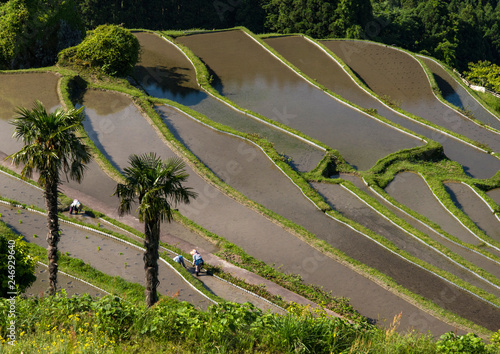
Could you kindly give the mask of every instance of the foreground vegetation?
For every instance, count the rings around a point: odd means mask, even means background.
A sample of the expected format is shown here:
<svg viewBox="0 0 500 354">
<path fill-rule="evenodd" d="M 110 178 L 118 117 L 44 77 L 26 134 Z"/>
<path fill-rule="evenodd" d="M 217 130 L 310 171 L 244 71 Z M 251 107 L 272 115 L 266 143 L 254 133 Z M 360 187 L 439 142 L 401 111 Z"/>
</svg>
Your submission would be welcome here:
<svg viewBox="0 0 500 354">
<path fill-rule="evenodd" d="M 55 353 L 117 353 L 121 352 L 144 353 L 209 353 L 248 352 L 283 353 L 288 352 L 341 353 L 450 353 L 457 352 L 480 353 L 500 353 L 500 331 L 495 334 L 488 345 L 474 335 L 457 336 L 452 333 L 446 334 L 436 343 L 431 336 L 413 333 L 397 334 L 398 315 L 386 329 L 368 325 L 362 325 L 327 316 L 322 309 L 311 311 L 309 307 L 291 306 L 285 315 L 265 313 L 248 304 L 225 303 L 211 307 L 206 311 L 198 310 L 188 303 L 164 297 L 154 306 L 148 309 L 141 305 L 129 303 L 112 296 L 96 299 L 86 296 L 67 298 L 64 293 L 55 296 L 36 299 L 17 298 L 17 332 L 15 345 L 10 345 L 6 326 L 2 325 L 0 332 L 1 351 L 8 353 L 32 352 Z M 10 304 L 6 299 L 0 299 L 0 323 L 7 323 L 7 309 Z"/>
</svg>

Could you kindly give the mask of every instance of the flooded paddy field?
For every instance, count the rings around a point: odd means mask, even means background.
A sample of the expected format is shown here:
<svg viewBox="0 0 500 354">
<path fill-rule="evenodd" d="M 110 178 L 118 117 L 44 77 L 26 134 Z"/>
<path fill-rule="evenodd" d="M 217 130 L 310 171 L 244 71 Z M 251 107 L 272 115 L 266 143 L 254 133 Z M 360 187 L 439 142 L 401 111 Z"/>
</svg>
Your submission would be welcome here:
<svg viewBox="0 0 500 354">
<path fill-rule="evenodd" d="M 442 94 L 444 99 L 456 106 L 470 112 L 476 119 L 500 131 L 500 119 L 491 113 L 475 99 L 438 63 L 431 58 L 419 56 L 419 57 L 431 71 Z"/>
<path fill-rule="evenodd" d="M 167 105 L 157 109 L 166 125 L 181 142 L 220 178 L 246 196 L 299 225 L 351 257 L 391 277 L 396 283 L 450 311 L 492 330 L 497 330 L 500 322 L 500 309 L 395 255 L 366 237 L 319 211 L 255 145 L 227 134 L 215 131 Z M 323 134 L 339 145 L 329 144 L 340 151 L 352 165 L 360 169 L 368 168 L 380 158 L 403 147 L 417 146 L 422 142 L 380 123 L 322 93 L 279 62 L 242 31 L 186 36 L 179 39 L 200 55 L 214 75 L 214 88 L 236 103 L 317 138 Z M 200 195 L 192 204 L 179 206 L 181 213 L 200 225 L 242 248 L 250 255 L 286 272 L 300 275 L 306 283 L 318 285 L 338 296 L 348 297 L 359 312 L 382 325 L 403 310 L 401 327 L 439 334 L 454 328 L 403 299 L 386 286 L 365 277 L 332 256 L 326 256 L 275 222 L 230 198 L 188 166 L 189 184 Z M 292 159 L 290 164 L 299 171 L 309 171 L 324 156 L 322 151 L 234 110 L 202 91 L 196 81 L 194 68 L 178 48 L 164 39 L 151 34 L 135 33 L 145 53 L 133 76 L 150 95 L 170 99 L 190 107 L 215 121 L 247 133 L 257 133 L 275 144 L 276 151 Z M 118 171 L 128 166 L 128 155 L 154 151 L 163 158 L 179 156 L 126 95 L 89 89 L 79 104 L 85 106 L 85 129 L 98 148 Z M 391 121 L 409 121 L 407 128 L 444 144 L 447 156 L 460 162 L 471 176 L 482 178 L 491 177 L 499 168 L 487 158 L 493 158 L 442 134 L 421 126 L 395 113 L 360 89 L 336 63 L 303 38 L 287 37 L 266 40 L 302 71 L 338 94 L 365 108 L 374 108 Z M 393 242 L 397 247 L 498 297 L 498 288 L 490 286 L 427 248 L 384 219 L 339 185 L 314 185 L 335 210 Z M 63 239 L 73 242 L 61 250 L 79 258 L 90 257 L 91 264 L 106 252 L 105 258 L 113 258 L 111 274 L 124 274 L 139 283 L 143 282 L 142 251 L 123 250 L 116 244 L 63 223 Z M 66 194 L 140 230 L 140 225 L 133 215 L 121 220 L 117 212 L 118 198 L 112 196 L 117 182 L 104 173 L 97 163 L 92 162 L 82 183 L 67 182 L 61 188 Z M 13 229 L 25 232 L 27 240 L 45 246 L 45 217 L 22 210 L 20 214 L 5 209 L 6 218 Z M 447 240 L 413 220 L 402 217 L 454 252 L 499 278 L 500 274 L 498 263 Z M 9 176 L 0 174 L 0 195 L 45 208 L 41 192 Z M 495 232 L 492 221 L 484 217 L 473 196 L 447 182 L 448 192 L 478 226 L 490 234 Z M 162 239 L 174 240 L 217 253 L 216 246 L 179 224 L 162 225 Z M 170 294 L 178 289 L 191 302 L 202 302 L 189 297 L 186 285 L 177 285 L 168 272 L 162 272 L 162 286 Z M 447 231 L 465 242 L 480 243 L 474 236 L 448 220 L 443 219 Z M 49 85 L 46 90 L 55 100 L 51 108 L 58 106 L 56 74 L 39 74 Z M 1 157 L 20 149 L 12 139 L 0 139 Z M 422 194 L 418 183 L 406 178 L 396 181 L 401 174 L 390 184 L 398 191 L 398 185 L 417 186 L 416 195 Z M 339 175 L 365 191 L 373 195 L 356 175 Z M 6 114 L 0 120 L 3 135 L 11 135 L 10 116 Z M 422 203 L 430 213 L 437 214 L 438 206 L 425 198 Z M 0 101 L 0 109 L 11 106 L 8 89 L 5 93 L 8 102 Z M 20 104 L 29 108 L 32 102 L 27 94 Z M 12 84 L 0 78 L 0 89 Z M 488 194 L 498 201 L 498 194 L 491 190 Z M 44 234 L 35 238 L 35 227 Z M 77 215 L 75 219 L 86 219 L 86 215 Z M 60 280 L 70 287 L 74 284 Z"/>
<path fill-rule="evenodd" d="M 385 219 L 379 214 L 362 202 L 354 195 L 340 185 L 334 184 L 313 183 L 313 187 L 324 197 L 334 210 L 372 230 L 394 244 L 399 249 L 407 252 L 411 255 L 431 265 L 455 275 L 461 279 L 498 297 L 500 296 L 500 287 L 496 287 L 485 281 L 480 279 L 473 272 L 465 270 L 449 259 L 416 239 L 392 223 Z"/>
<path fill-rule="evenodd" d="M 487 192 L 488 196 L 494 200 L 496 204 L 500 206 L 500 188 L 496 188 L 498 189 L 489 190 L 491 191 Z"/>
<path fill-rule="evenodd" d="M 412 266 L 377 246 L 371 241 L 363 237 L 316 210 L 312 204 L 304 199 L 286 180 L 280 182 L 280 176 L 273 177 L 269 166 L 265 166 L 265 158 L 262 162 L 254 156 L 258 152 L 253 152 L 249 147 L 241 148 L 242 142 L 237 139 L 212 130 L 186 117 L 180 117 L 166 107 L 160 107 L 167 125 L 181 141 L 213 171 L 220 174 L 231 185 L 261 204 L 274 211 L 299 224 L 352 257 L 380 270 L 420 293 L 424 293 L 428 290 L 423 289 L 402 276 Z M 478 283 L 474 277 L 463 273 L 447 261 L 439 265 L 453 268 L 455 274 L 459 274 L 473 282 Z M 420 245 L 406 243 L 407 247 L 425 258 Z M 494 294 L 497 289 L 486 284 L 476 284 Z M 238 173 L 228 174 L 224 167 L 232 166 Z M 387 267 L 389 263 L 397 265 L 398 272 L 394 272 Z M 424 278 L 433 277 L 429 274 L 419 274 Z M 279 185 L 272 185 L 273 180 L 279 181 Z M 258 172 L 262 177 L 254 173 L 252 169 Z M 254 157 L 248 161 L 248 156 Z M 413 273 L 419 273 L 415 269 Z M 246 155 L 240 152 L 245 151 Z"/>
<path fill-rule="evenodd" d="M 286 133 L 237 111 L 203 91 L 197 84 L 195 70 L 191 63 L 181 52 L 178 48 L 168 41 L 156 35 L 137 32 L 136 36 L 139 40 L 143 51 L 140 63 L 135 67 L 134 76 L 149 95 L 160 98 L 166 98 L 189 107 L 198 112 L 203 114 L 213 121 L 225 125 L 242 132 L 260 135 L 274 144 L 277 151 L 291 158 L 291 165 L 299 171 L 305 172 L 314 168 L 324 155 L 323 151 Z"/>
<path fill-rule="evenodd" d="M 460 183 L 445 183 L 445 187 L 451 198 L 457 207 L 463 211 L 479 228 L 495 241 L 500 242 L 500 221 L 495 216 L 488 205 L 468 186 Z"/>
<path fill-rule="evenodd" d="M 194 202 L 186 206 L 178 206 L 181 212 L 208 230 L 216 233 L 243 248 L 251 255 L 272 264 L 283 264 L 284 269 L 297 272 L 302 275 L 307 282 L 311 281 L 328 289 L 336 289 L 341 294 L 345 292 L 357 305 L 368 299 L 361 301 L 362 295 L 354 295 L 347 286 L 343 291 L 336 280 L 338 276 L 331 276 L 330 269 L 340 267 L 330 259 L 322 256 L 292 235 L 254 211 L 247 208 L 224 195 L 200 178 L 188 166 L 187 170 L 190 175 L 187 185 L 192 187 L 200 194 Z M 108 135 L 99 135 L 100 143 L 108 155 L 123 169 L 130 153 L 140 153 L 144 151 L 154 151 L 163 157 L 174 156 L 173 152 L 165 145 L 151 126 L 139 113 L 125 118 L 133 129 L 123 128 Z M 307 263 L 296 262 L 297 258 L 310 260 L 321 259 L 324 266 L 315 267 L 312 273 Z M 362 305 L 368 316 L 388 318 L 385 313 L 368 309 L 366 305 Z M 92 125 L 104 118 L 97 115 L 89 114 L 89 120 Z M 354 273 L 343 267 L 343 276 L 352 277 Z M 320 211 L 315 210 L 311 203 L 310 210 L 314 211 L 319 217 L 326 218 Z M 140 145 L 136 145 L 135 134 L 140 134 L 142 138 Z M 372 299 L 371 301 L 377 301 L 381 299 Z M 311 256 L 304 257 L 312 252 Z M 119 115 L 114 119 L 120 119 Z"/>
<path fill-rule="evenodd" d="M 313 86 L 284 65 L 250 37 L 240 30 L 193 35 L 178 38 L 179 42 L 187 46 L 211 68 L 220 81 L 216 87 L 222 95 L 242 106 L 300 131 L 338 150 L 350 164 L 361 170 L 368 169 L 379 159 L 390 153 L 403 149 L 422 145 L 419 140 L 384 125 L 368 116 L 333 98 Z"/>
<path fill-rule="evenodd" d="M 337 177 L 343 179 L 352 183 L 362 191 L 379 201 L 382 205 L 386 207 L 399 218 L 405 221 L 413 227 L 427 235 L 433 240 L 441 244 L 456 254 L 462 257 L 478 267 L 483 269 L 500 279 L 500 264 L 497 262 L 466 247 L 452 241 L 447 237 L 438 233 L 431 227 L 417 220 L 393 205 L 371 189 L 366 186 L 362 180 L 362 179 L 354 175 L 346 174 L 341 174 Z"/>
<path fill-rule="evenodd" d="M 36 100 L 40 100 L 48 111 L 52 111 L 60 104 L 57 92 L 57 87 L 59 79 L 58 75 L 50 73 L 30 73 L 8 74 L 0 73 L 0 151 L 7 155 L 22 149 L 22 143 L 13 138 L 14 127 L 9 123 L 10 119 L 17 115 L 16 111 L 18 107 L 32 108 Z"/>
<path fill-rule="evenodd" d="M 12 118 L 15 114 L 15 110 L 20 106 L 28 108 L 32 108 L 34 102 L 37 100 L 41 101 L 48 111 L 54 108 L 60 104 L 57 92 L 57 86 L 59 79 L 58 74 L 48 73 L 30 73 L 8 74 L 2 73 L 0 76 L 0 118 L 3 120 Z"/>
<path fill-rule="evenodd" d="M 455 219 L 439 202 L 432 193 L 423 179 L 419 175 L 409 172 L 404 172 L 397 175 L 394 179 L 386 188 L 386 192 L 394 198 L 400 203 L 405 205 L 439 225 L 444 231 L 458 238 L 463 242 L 475 245 L 481 244 L 481 241 Z"/>
<path fill-rule="evenodd" d="M 436 124 L 483 144 L 487 145 L 496 152 L 500 151 L 500 135 L 478 125 L 441 102 L 433 93 L 428 79 L 423 68 L 417 60 L 407 53 L 385 45 L 359 41 L 329 41 L 325 44 L 346 63 L 375 93 L 388 99 L 403 109 Z"/>
<path fill-rule="evenodd" d="M 60 224 L 61 230 L 61 238 L 58 247 L 61 252 L 82 260 L 94 268 L 112 276 L 118 276 L 128 281 L 144 285 L 144 272 L 143 251 L 132 246 L 91 231 L 85 230 L 63 222 Z M 2 215 L 2 221 L 17 233 L 23 235 L 25 240 L 43 247 L 48 246 L 44 236 L 45 230 L 46 216 L 7 206 L 0 205 L 0 211 Z M 159 275 L 160 284 L 158 290 L 161 294 L 175 296 L 180 300 L 185 300 L 197 306 L 205 308 L 211 303 L 204 297 L 185 284 L 184 280 L 163 263 L 159 262 Z"/>
<path fill-rule="evenodd" d="M 34 206 L 42 209 L 46 208 L 44 196 L 42 190 L 37 188 L 33 186 L 29 186 L 21 181 L 17 178 L 10 175 L 0 170 L 0 196 L 11 200 L 15 200 L 21 203 L 24 203 L 28 206 Z"/>
<path fill-rule="evenodd" d="M 300 70 L 333 92 L 365 109 L 376 109 L 377 113 L 389 120 L 416 133 L 438 142 L 443 145 L 445 154 L 451 159 L 461 164 L 468 175 L 478 178 L 488 178 L 494 175 L 500 168 L 500 161 L 494 157 L 446 135 L 416 122 L 394 111 L 366 92 L 349 76 L 335 60 L 309 41 L 302 37 L 291 36 L 287 37 L 266 38 L 266 42 L 270 45 Z M 321 41 L 322 45 L 329 47 L 336 41 Z"/>
</svg>

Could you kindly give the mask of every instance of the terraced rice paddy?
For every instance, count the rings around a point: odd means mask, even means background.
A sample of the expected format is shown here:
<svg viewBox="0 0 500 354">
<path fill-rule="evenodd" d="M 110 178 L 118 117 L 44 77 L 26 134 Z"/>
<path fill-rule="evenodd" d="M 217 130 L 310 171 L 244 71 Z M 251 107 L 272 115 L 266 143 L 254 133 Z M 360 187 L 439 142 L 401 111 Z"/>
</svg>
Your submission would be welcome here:
<svg viewBox="0 0 500 354">
<path fill-rule="evenodd" d="M 349 297 L 353 306 L 363 315 L 384 326 L 402 311 L 401 330 L 412 328 L 437 335 L 454 329 L 457 324 L 426 308 L 428 303 L 414 299 L 419 297 L 487 329 L 498 330 L 500 321 L 500 240 L 498 215 L 493 214 L 500 200 L 499 188 L 486 192 L 497 205 L 487 204 L 469 186 L 450 179 L 441 185 L 452 204 L 444 206 L 427 185 L 425 175 L 401 171 L 382 191 L 366 185 L 359 175 L 340 173 L 327 181 L 337 183 L 336 177 L 346 181 L 340 184 L 304 182 L 299 172 L 311 171 L 325 154 L 325 150 L 254 116 L 239 111 L 239 107 L 250 110 L 340 152 L 347 162 L 360 171 L 367 170 L 390 153 L 422 146 L 424 138 L 441 142 L 448 157 L 461 164 L 467 174 L 475 178 L 489 178 L 499 171 L 500 160 L 449 135 L 390 108 L 361 87 L 320 45 L 301 37 L 268 38 L 264 41 L 304 74 L 348 102 L 344 102 L 318 89 L 265 48 L 264 43 L 239 30 L 189 35 L 175 39 L 197 54 L 211 70 L 213 87 L 229 102 L 224 102 L 198 85 L 195 69 L 176 43 L 150 33 L 136 32 L 144 53 L 134 72 L 135 83 L 161 103 L 153 107 L 162 121 L 155 121 L 125 94 L 88 88 L 76 105 L 85 106 L 85 133 L 118 173 L 127 168 L 129 155 L 154 152 L 163 158 L 178 157 L 187 161 L 188 183 L 200 196 L 191 204 L 178 206 L 181 213 L 205 229 L 244 249 L 249 255 L 284 272 L 300 275 L 305 283 L 320 286 L 338 296 Z M 325 40 L 323 44 L 349 65 L 377 95 L 387 95 L 403 109 L 464 136 L 472 138 L 496 150 L 498 136 L 463 117 L 436 99 L 421 65 L 407 54 L 379 45 Z M 139 284 L 143 283 L 142 251 L 93 232 L 64 224 L 60 250 L 83 260 L 96 268 Z M 16 105 L 29 107 L 36 97 L 52 109 L 60 104 L 57 89 L 59 76 L 47 73 L 1 74 L 0 79 L 0 153 L 4 157 L 21 148 L 11 137 L 12 127 L 8 122 Z M 118 179 L 92 161 L 81 184 L 66 181 L 61 188 L 65 194 L 138 230 L 142 227 L 135 216 L 118 217 L 118 199 L 112 195 Z M 228 266 L 215 256 L 218 246 L 178 223 L 162 225 L 162 239 L 183 249 L 200 248 L 209 260 Z M 45 247 L 45 237 L 33 237 L 45 224 L 44 215 L 0 205 L 2 220 L 27 240 Z M 494 121 L 447 77 L 444 69 L 428 59 L 424 59 L 437 78 L 446 99 L 470 110 L 480 120 L 493 126 Z M 173 295 L 205 309 L 211 303 L 162 263 L 160 293 Z M 44 209 L 41 191 L 0 172 L 0 196 Z M 226 131 L 233 129 L 248 134 L 258 134 L 274 144 L 274 150 L 288 158 L 291 169 L 282 169 L 256 144 Z M 221 284 L 215 278 L 205 276 L 200 278 L 211 292 L 234 301 L 250 301 L 247 296 Z M 228 187 L 215 184 L 196 167 L 202 164 Z M 206 117 L 201 121 L 173 106 L 172 100 Z M 355 108 L 349 101 L 364 109 L 375 109 L 386 123 Z M 315 195 L 324 199 L 326 213 L 313 203 Z M 164 130 L 170 131 L 177 141 L 166 141 Z M 61 283 L 70 289 L 73 283 L 61 276 Z M 467 228 L 457 218 L 470 220 Z M 408 129 L 406 133 L 391 124 Z"/>
<path fill-rule="evenodd" d="M 414 147 L 420 145 L 419 140 L 383 125 L 365 114 L 332 98 L 310 84 L 284 65 L 242 31 L 229 31 L 197 35 L 178 38 L 179 42 L 187 46 L 209 66 L 221 82 L 216 87 L 221 94 L 242 106 L 302 132 L 341 152 L 348 162 L 362 170 L 367 169 L 383 156 L 400 149 Z"/>
<path fill-rule="evenodd" d="M 471 113 L 473 117 L 495 129 L 500 130 L 500 119 L 493 114 L 476 100 L 439 64 L 433 59 L 426 57 L 419 57 L 431 71 L 443 96 L 447 101 L 461 109 L 462 109 Z"/>
<path fill-rule="evenodd" d="M 143 251 L 134 247 L 92 232 L 84 231 L 70 225 L 61 224 L 62 233 L 59 248 L 63 254 L 67 252 L 73 257 L 78 258 L 91 265 L 95 268 L 112 276 L 119 276 L 131 282 L 144 284 Z M 19 214 L 16 209 L 0 206 L 0 211 L 2 215 L 2 220 L 14 230 L 23 235 L 29 241 L 45 248 L 46 242 L 45 237 L 32 237 L 40 233 L 39 225 L 44 225 L 46 216 L 23 211 Z M 192 302 L 206 308 L 211 302 L 190 288 L 185 286 L 182 278 L 178 277 L 164 264 L 160 263 L 160 283 L 159 292 L 165 295 L 178 296 L 179 299 Z"/>
<path fill-rule="evenodd" d="M 494 175 L 500 167 L 500 162 L 495 158 L 441 132 L 440 131 L 419 123 L 395 111 L 371 95 L 357 84 L 354 79 L 347 74 L 338 61 L 324 51 L 318 46 L 302 37 L 288 36 L 265 39 L 266 43 L 270 45 L 301 71 L 333 92 L 361 107 L 367 109 L 376 109 L 377 113 L 388 120 L 424 137 L 438 142 L 443 145 L 445 154 L 452 160 L 459 162 L 468 174 L 477 178 L 488 178 Z M 322 41 L 321 44 L 333 51 L 352 53 L 350 47 L 343 48 L 344 42 L 332 41 Z M 366 67 L 367 71 L 372 69 Z M 426 86 L 422 86 L 427 90 Z"/>
<path fill-rule="evenodd" d="M 345 41 L 332 41 L 326 43 L 335 53 L 355 71 L 370 88 L 380 96 L 384 96 L 403 109 L 445 128 L 488 146 L 496 152 L 500 151 L 500 135 L 496 133 L 477 125 L 462 114 L 450 108 L 439 101 L 432 91 L 429 81 L 421 65 L 415 58 L 404 52 L 387 46 L 367 42 Z M 363 51 L 363 55 L 358 54 Z"/>
<path fill-rule="evenodd" d="M 258 134 L 274 144 L 276 150 L 290 158 L 294 168 L 300 171 L 308 171 L 315 167 L 324 155 L 324 151 L 293 137 L 286 133 L 238 111 L 203 91 L 197 84 L 195 70 L 192 64 L 180 50 L 168 41 L 156 35 L 148 33 L 135 33 L 143 50 L 141 61 L 136 67 L 134 77 L 151 96 L 168 99 L 177 102 L 205 115 L 214 122 L 221 123 L 239 131 L 251 134 Z"/>
</svg>

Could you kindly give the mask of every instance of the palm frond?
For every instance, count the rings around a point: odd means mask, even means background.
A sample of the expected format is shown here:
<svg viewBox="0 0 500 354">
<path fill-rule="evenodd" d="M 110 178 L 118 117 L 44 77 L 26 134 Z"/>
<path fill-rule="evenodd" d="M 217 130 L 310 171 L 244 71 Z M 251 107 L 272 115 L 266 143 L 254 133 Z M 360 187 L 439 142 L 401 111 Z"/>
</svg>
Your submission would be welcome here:
<svg viewBox="0 0 500 354">
<path fill-rule="evenodd" d="M 183 186 L 189 175 L 184 171 L 185 166 L 184 162 L 178 158 L 171 158 L 163 161 L 154 153 L 148 153 L 140 155 L 132 155 L 128 158 L 130 167 L 124 168 L 124 175 L 126 180 L 125 185 L 118 185 L 115 194 L 121 197 L 120 212 L 131 212 L 124 207 L 130 207 L 133 197 L 138 203 L 139 217 L 141 221 L 158 219 L 162 221 L 166 220 L 170 221 L 172 217 L 172 209 L 179 203 L 189 203 L 191 199 L 196 197 L 197 195 L 191 188 Z"/>
</svg>

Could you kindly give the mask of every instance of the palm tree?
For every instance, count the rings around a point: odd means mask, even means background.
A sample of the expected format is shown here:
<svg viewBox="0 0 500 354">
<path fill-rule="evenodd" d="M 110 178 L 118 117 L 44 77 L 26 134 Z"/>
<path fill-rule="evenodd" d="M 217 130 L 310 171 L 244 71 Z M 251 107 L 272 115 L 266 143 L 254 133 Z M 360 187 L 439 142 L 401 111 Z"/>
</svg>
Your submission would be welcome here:
<svg viewBox="0 0 500 354">
<path fill-rule="evenodd" d="M 53 295 L 56 291 L 58 263 L 57 247 L 60 237 L 60 233 L 58 217 L 58 193 L 61 182 L 61 172 L 80 183 L 87 163 L 91 160 L 90 150 L 75 133 L 82 127 L 82 122 L 85 118 L 83 111 L 83 107 L 77 110 L 73 109 L 66 111 L 60 108 L 56 109 L 54 113 L 48 113 L 40 101 L 36 101 L 33 109 L 29 110 L 25 108 L 18 107 L 16 111 L 18 115 L 12 122 L 15 127 L 13 136 L 24 143 L 24 147 L 19 151 L 7 157 L 17 166 L 24 164 L 21 174 L 22 178 L 31 178 L 34 171 L 39 171 L 38 183 L 44 188 L 44 195 L 48 213 L 47 220 L 48 232 L 47 236 L 49 269 L 49 294 Z"/>
<path fill-rule="evenodd" d="M 144 256 L 146 288 L 145 292 L 146 298 L 146 306 L 150 307 L 158 301 L 157 291 L 158 281 L 158 255 L 160 232 L 160 223 L 166 219 L 169 223 L 172 219 L 172 207 L 181 202 L 189 204 L 191 198 L 196 198 L 197 194 L 188 187 L 184 187 L 183 184 L 189 176 L 184 170 L 185 164 L 178 158 L 171 158 L 163 161 L 153 153 L 138 155 L 133 154 L 129 158 L 130 167 L 124 169 L 125 183 L 117 185 L 115 193 L 120 199 L 119 211 L 120 215 L 130 213 L 132 205 L 138 201 L 139 220 L 145 223 L 145 238 L 144 242 L 145 250 Z"/>
</svg>

